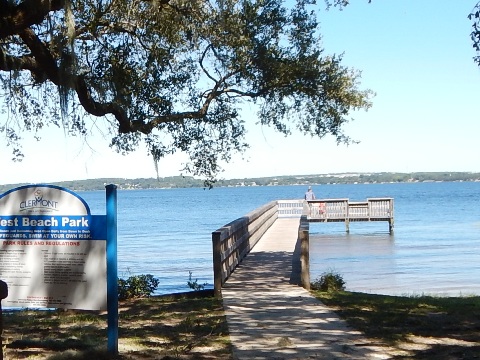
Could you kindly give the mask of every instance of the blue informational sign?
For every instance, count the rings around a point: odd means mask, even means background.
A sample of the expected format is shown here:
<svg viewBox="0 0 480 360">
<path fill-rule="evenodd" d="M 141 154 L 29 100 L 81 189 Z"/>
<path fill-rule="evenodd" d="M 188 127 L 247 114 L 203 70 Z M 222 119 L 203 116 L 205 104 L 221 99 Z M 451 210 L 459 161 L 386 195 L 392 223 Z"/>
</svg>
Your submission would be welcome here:
<svg viewBox="0 0 480 360">
<path fill-rule="evenodd" d="M 88 205 L 81 197 L 67 189 L 52 185 L 41 184 L 18 187 L 0 195 L 0 279 L 6 282 L 8 287 L 8 295 L 3 301 L 4 305 L 10 307 L 30 307 L 61 308 L 93 310 L 108 309 L 108 352 L 113 355 L 118 354 L 118 305 L 116 188 L 113 184 L 106 187 L 107 215 L 91 215 Z"/>
<path fill-rule="evenodd" d="M 103 215 L 91 215 L 88 204 L 76 194 L 66 189 L 51 185 L 29 185 L 13 189 L 0 196 L 0 278 L 7 283 L 9 291 L 7 298 L 2 301 L 5 307 L 36 307 L 99 310 L 107 310 L 107 217 Z"/>
<path fill-rule="evenodd" d="M 65 241 L 70 240 L 106 240 L 106 223 L 105 216 L 100 216 L 88 215 L 80 216 L 76 215 L 72 216 L 50 216 L 40 215 L 22 216 L 17 215 L 13 216 L 0 216 L 0 240 L 25 241 L 29 240 L 44 239 Z"/>
</svg>

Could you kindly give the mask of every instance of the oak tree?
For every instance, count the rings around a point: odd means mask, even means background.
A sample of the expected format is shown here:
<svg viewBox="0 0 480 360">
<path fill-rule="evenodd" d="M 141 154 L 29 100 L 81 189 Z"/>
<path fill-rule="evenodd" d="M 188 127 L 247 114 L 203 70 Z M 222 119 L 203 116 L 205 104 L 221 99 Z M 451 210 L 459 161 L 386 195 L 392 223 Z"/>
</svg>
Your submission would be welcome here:
<svg viewBox="0 0 480 360">
<path fill-rule="evenodd" d="M 339 143 L 352 141 L 343 131 L 342 125 L 351 120 L 351 111 L 370 108 L 372 92 L 359 88 L 360 72 L 342 65 L 342 55 L 326 54 L 322 46 L 315 0 L 298 0 L 294 3 L 274 0 L 0 0 L 0 104 L 3 114 L 0 118 L 0 128 L 17 161 L 22 159 L 22 136 L 29 132 L 40 138 L 42 129 L 51 125 L 63 127 L 68 134 L 88 137 L 90 129 L 101 123 L 108 125 L 111 145 L 121 153 L 130 152 L 143 143 L 155 160 L 178 151 L 187 153 L 190 160 L 185 166 L 186 171 L 212 182 L 221 169 L 222 162 L 229 161 L 233 153 L 244 151 L 248 146 L 245 140 L 245 120 L 241 115 L 241 108 L 248 102 L 256 105 L 259 124 L 273 127 L 287 136 L 293 130 L 321 138 L 328 134 L 333 135 Z"/>
</svg>

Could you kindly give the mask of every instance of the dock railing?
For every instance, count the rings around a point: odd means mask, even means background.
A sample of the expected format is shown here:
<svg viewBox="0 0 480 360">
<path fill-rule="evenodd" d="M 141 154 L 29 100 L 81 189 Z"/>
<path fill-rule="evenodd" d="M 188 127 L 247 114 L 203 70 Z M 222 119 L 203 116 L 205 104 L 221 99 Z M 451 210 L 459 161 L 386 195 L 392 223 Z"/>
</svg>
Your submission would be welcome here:
<svg viewBox="0 0 480 360">
<path fill-rule="evenodd" d="M 278 206 L 277 201 L 273 201 L 225 225 L 212 233 L 213 259 L 214 285 L 215 297 L 221 297 L 221 289 L 226 280 L 238 265 L 260 239 L 265 232 L 276 220 L 278 215 Z"/>
<path fill-rule="evenodd" d="M 369 198 L 365 202 L 350 202 L 349 199 L 326 199 L 312 200 L 308 201 L 309 210 L 308 217 L 309 222 L 345 222 L 347 233 L 349 230 L 349 223 L 357 221 L 387 221 L 389 224 L 389 233 L 393 232 L 394 218 L 393 198 Z"/>
<path fill-rule="evenodd" d="M 278 218 L 289 217 L 301 217 L 305 212 L 306 208 L 306 204 L 304 200 L 300 199 L 301 200 L 277 200 L 278 210 Z"/>
</svg>

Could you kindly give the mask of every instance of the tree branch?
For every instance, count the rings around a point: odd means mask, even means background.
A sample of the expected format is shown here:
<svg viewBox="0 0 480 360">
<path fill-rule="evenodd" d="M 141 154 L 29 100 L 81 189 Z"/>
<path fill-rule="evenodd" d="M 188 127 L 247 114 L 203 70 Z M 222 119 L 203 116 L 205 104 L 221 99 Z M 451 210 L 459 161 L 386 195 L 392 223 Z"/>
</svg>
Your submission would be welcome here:
<svg viewBox="0 0 480 360">
<path fill-rule="evenodd" d="M 25 44 L 28 46 L 38 63 L 35 69 L 43 69 L 46 77 L 56 85 L 69 86 L 67 79 L 70 80 L 78 97 L 81 104 L 87 112 L 95 116 L 104 116 L 110 114 L 114 115 L 119 124 L 119 132 L 122 133 L 134 132 L 136 130 L 132 125 L 124 109 L 113 103 L 101 103 L 94 100 L 86 83 L 84 77 L 73 74 L 62 74 L 55 61 L 48 49 L 38 38 L 32 30 L 28 29 L 19 33 Z M 38 72 L 34 73 L 38 76 Z"/>
<path fill-rule="evenodd" d="M 37 63 L 34 58 L 27 56 L 17 57 L 11 56 L 6 54 L 0 46 L 0 70 L 8 72 L 18 70 L 28 70 L 36 74 L 37 76 L 44 72 L 39 68 Z"/>
<path fill-rule="evenodd" d="M 23 30 L 33 25 L 38 24 L 44 21 L 49 12 L 61 10 L 64 6 L 66 0 L 26 0 L 18 5 L 14 6 L 6 0 L 2 0 L 0 4 L 2 10 L 2 14 L 0 17 L 0 39 L 9 36 L 17 34 Z"/>
</svg>

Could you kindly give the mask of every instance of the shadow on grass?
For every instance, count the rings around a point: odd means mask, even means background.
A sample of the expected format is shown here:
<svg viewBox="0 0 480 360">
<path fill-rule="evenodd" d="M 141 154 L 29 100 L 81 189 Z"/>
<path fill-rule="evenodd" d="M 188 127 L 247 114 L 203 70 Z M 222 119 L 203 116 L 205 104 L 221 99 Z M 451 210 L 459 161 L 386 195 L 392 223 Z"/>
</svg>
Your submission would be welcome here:
<svg viewBox="0 0 480 360">
<path fill-rule="evenodd" d="M 221 301 L 213 298 L 211 291 L 200 292 L 133 300 L 120 303 L 119 324 L 119 355 L 116 359 L 188 359 L 232 359 L 231 350 L 226 322 Z M 42 311 L 22 310 L 4 314 L 4 331 L 3 338 L 6 345 L 5 353 L 7 359 L 22 359 L 34 356 L 40 359 L 60 360 L 65 359 L 109 359 L 106 349 L 107 337 L 106 314 L 82 311 Z"/>
<path fill-rule="evenodd" d="M 349 292 L 327 293 L 314 291 L 313 294 L 324 303 L 332 308 L 353 327 L 363 332 L 370 338 L 378 339 L 396 347 L 408 350 L 408 359 L 480 359 L 480 296 L 452 297 L 412 296 L 389 296 Z M 398 359 L 406 357 L 398 355 Z"/>
</svg>

